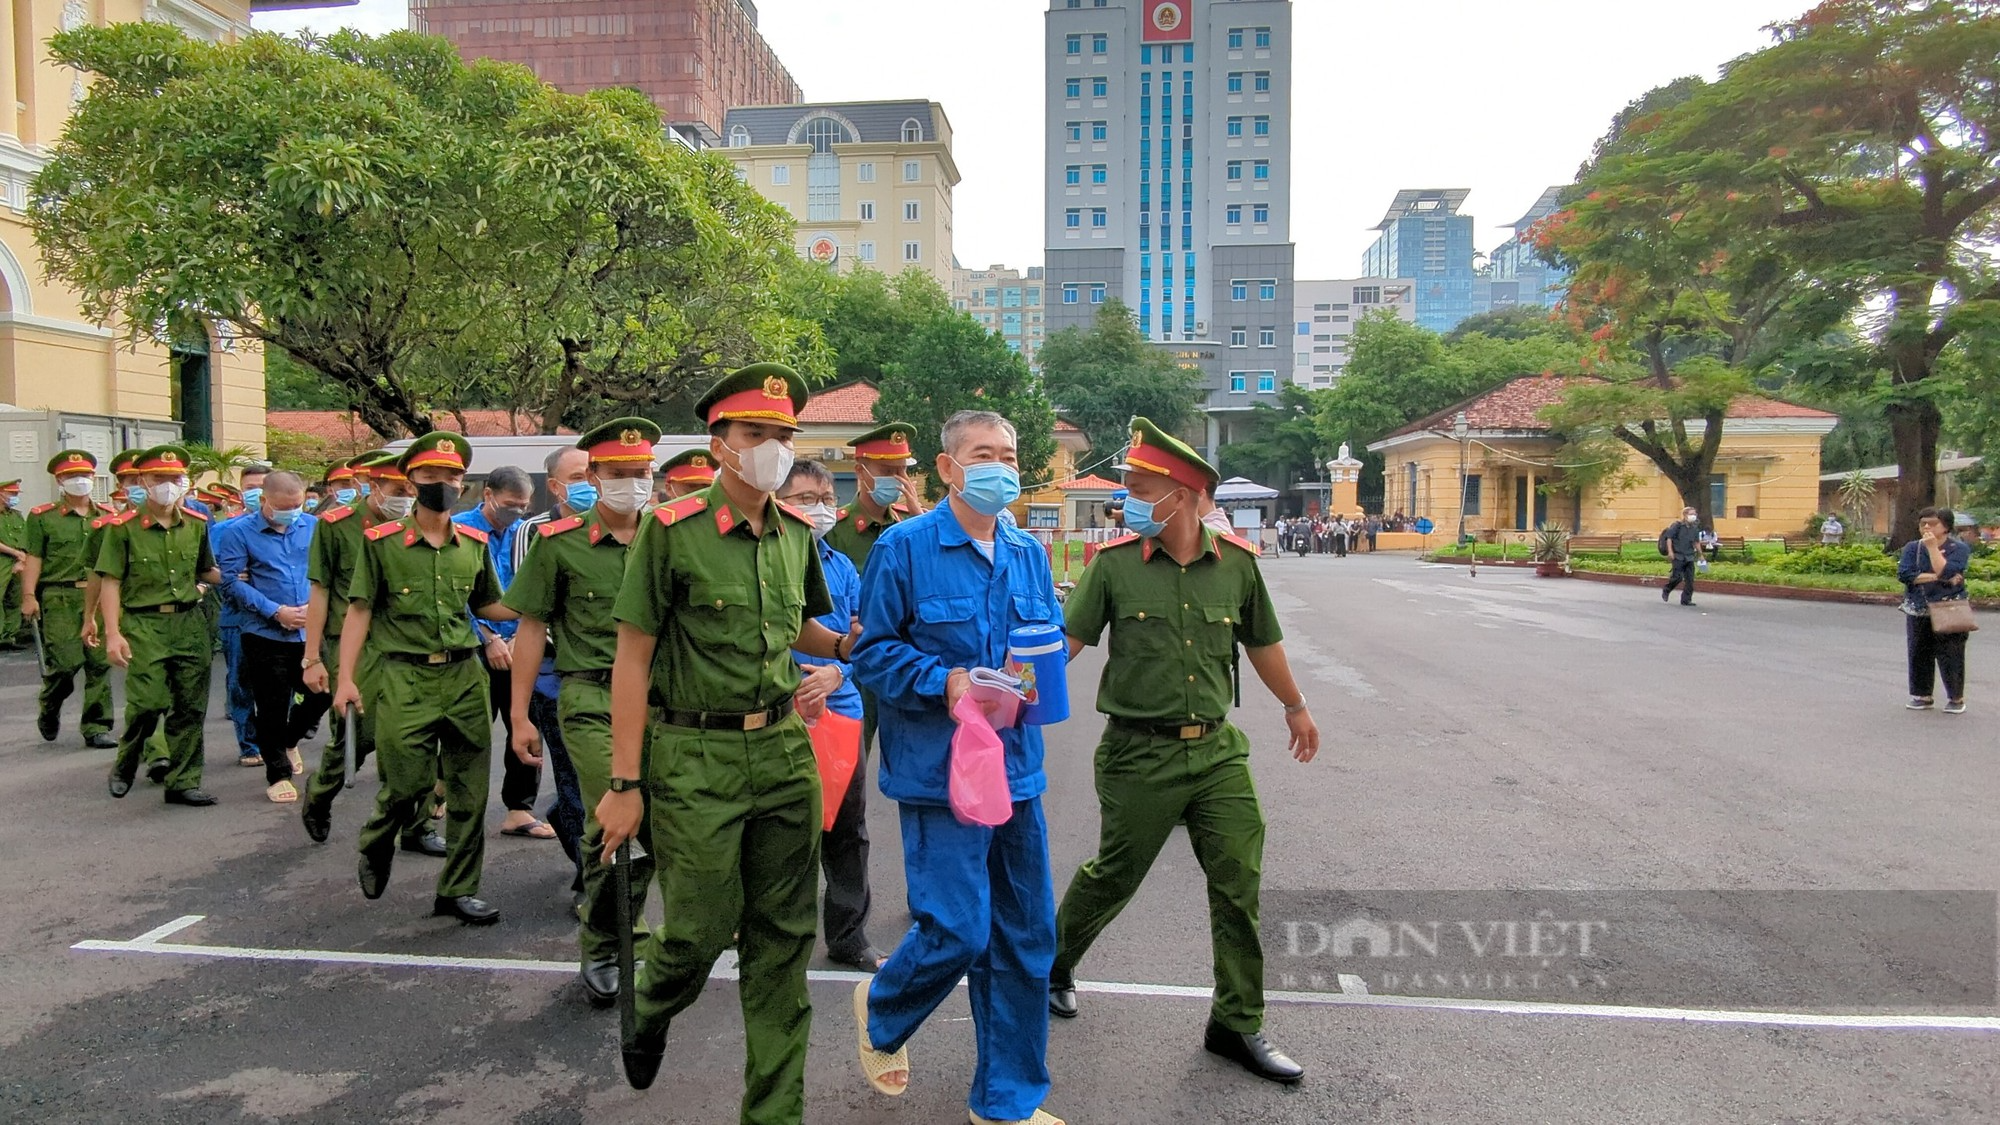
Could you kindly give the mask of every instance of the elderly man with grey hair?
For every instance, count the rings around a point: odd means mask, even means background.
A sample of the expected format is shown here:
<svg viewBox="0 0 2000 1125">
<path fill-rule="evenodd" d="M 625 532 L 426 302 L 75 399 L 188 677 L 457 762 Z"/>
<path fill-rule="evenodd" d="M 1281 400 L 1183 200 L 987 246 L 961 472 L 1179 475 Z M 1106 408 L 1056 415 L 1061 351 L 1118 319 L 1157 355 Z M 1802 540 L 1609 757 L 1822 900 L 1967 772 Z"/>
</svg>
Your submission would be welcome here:
<svg viewBox="0 0 2000 1125">
<path fill-rule="evenodd" d="M 961 823 L 948 803 L 953 708 L 971 687 L 970 669 L 1004 667 L 1010 632 L 1023 626 L 1063 624 L 1046 553 L 1035 539 L 1000 518 L 1021 495 L 1014 428 L 998 414 L 964 410 L 946 421 L 934 473 L 949 487 L 949 500 L 884 530 L 869 556 L 861 588 L 862 637 L 851 654 L 857 681 L 880 699 L 881 791 L 899 803 L 909 908 L 915 923 L 871 982 L 859 985 L 855 1000 L 863 1074 L 880 1094 L 900 1095 L 910 1080 L 906 1043 L 963 978 L 968 981 L 978 1056 L 968 1101 L 971 1122 L 1057 1123 L 1040 1107 L 1051 1086 L 1046 1056 L 1049 1025 L 1046 981 L 1055 953 L 1055 904 L 1042 796 L 1046 786 L 1041 732 L 1032 725 L 1000 730 L 1012 805 L 1009 819 L 995 827 Z"/>
<path fill-rule="evenodd" d="M 453 522 L 487 533 L 487 548 L 503 592 L 511 583 L 516 570 L 515 544 L 533 497 L 532 480 L 524 470 L 509 464 L 494 469 L 486 478 L 481 503 L 471 510 L 454 515 Z M 507 811 L 500 830 L 503 835 L 542 839 L 557 838 L 554 829 L 536 817 L 533 806 L 540 789 L 540 764 L 524 762 L 509 751 L 503 751 L 502 802 Z M 475 630 L 489 674 L 491 709 L 507 728 L 503 746 L 512 746 L 511 671 L 512 641 L 518 622 L 475 619 Z"/>
</svg>

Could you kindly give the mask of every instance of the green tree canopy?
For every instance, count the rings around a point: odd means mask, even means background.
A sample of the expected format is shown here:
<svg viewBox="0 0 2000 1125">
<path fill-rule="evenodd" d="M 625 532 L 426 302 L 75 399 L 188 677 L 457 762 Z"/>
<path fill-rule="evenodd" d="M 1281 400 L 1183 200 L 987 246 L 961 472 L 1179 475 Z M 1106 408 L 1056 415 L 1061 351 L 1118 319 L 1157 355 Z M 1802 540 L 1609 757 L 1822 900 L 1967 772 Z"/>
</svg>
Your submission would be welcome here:
<svg viewBox="0 0 2000 1125">
<path fill-rule="evenodd" d="M 1299 482 L 1320 479 L 1319 465 L 1333 449 L 1323 443 L 1316 421 L 1317 404 L 1315 393 L 1288 381 L 1279 388 L 1278 406 L 1256 403 L 1248 418 L 1231 422 L 1234 438 L 1220 449 L 1218 467 L 1223 477 L 1242 476 L 1272 488 L 1287 489 Z M 1320 398 L 1331 392 L 1321 391 Z"/>
<path fill-rule="evenodd" d="M 1143 415 L 1170 433 L 1180 430 L 1196 418 L 1204 394 L 1201 373 L 1182 368 L 1171 355 L 1150 343 L 1140 331 L 1130 308 L 1114 299 L 1101 306 L 1088 330 L 1071 327 L 1048 338 L 1036 354 L 1048 396 L 1064 417 L 1085 432 L 1095 453 L 1102 457 L 1125 446 L 1131 418 Z"/>
<path fill-rule="evenodd" d="M 913 451 L 919 469 L 930 476 L 936 494 L 935 465 L 943 423 L 955 412 L 971 409 L 998 412 L 1017 428 L 1019 465 L 1024 482 L 1031 485 L 1044 480 L 1055 451 L 1054 411 L 1023 358 L 969 316 L 949 310 L 921 324 L 884 369 L 874 416 L 878 422 L 905 421 L 917 428 Z"/>
</svg>

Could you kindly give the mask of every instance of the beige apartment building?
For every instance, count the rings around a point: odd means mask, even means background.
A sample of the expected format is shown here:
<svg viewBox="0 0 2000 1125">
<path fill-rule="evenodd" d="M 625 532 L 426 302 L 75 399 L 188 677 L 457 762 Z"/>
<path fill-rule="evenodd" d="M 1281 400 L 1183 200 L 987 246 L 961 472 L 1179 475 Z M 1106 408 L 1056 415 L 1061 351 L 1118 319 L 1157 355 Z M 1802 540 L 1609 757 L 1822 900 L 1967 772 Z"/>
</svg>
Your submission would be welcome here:
<svg viewBox="0 0 2000 1125">
<path fill-rule="evenodd" d="M 247 2 L 243 0 L 11 0 L 7 20 L 0 24 L 0 89 L 13 109 L 0 113 L 0 340 L 0 409 L 56 412 L 134 422 L 178 422 L 185 438 L 261 449 L 266 427 L 262 353 L 253 345 L 215 333 L 207 340 L 131 346 L 118 326 L 87 321 L 76 293 L 47 281 L 26 217 L 30 186 L 75 105 L 88 92 L 85 76 L 49 61 L 46 42 L 60 30 L 141 20 L 169 24 L 196 38 L 227 43 L 249 33 L 252 10 L 338 6 L 352 0 Z M 55 450 L 15 439 L 0 462 L 0 477 L 34 476 Z M 86 445 L 117 429 L 93 428 Z"/>
<path fill-rule="evenodd" d="M 773 105 L 732 108 L 725 116 L 724 153 L 735 162 L 740 178 L 795 217 L 797 249 L 802 255 L 844 271 L 863 267 L 893 274 L 912 267 L 927 271 L 948 291 L 953 284 L 952 191 L 961 178 L 952 155 L 950 124 L 940 104 L 924 101 Z"/>
<path fill-rule="evenodd" d="M 1005 341 L 1008 347 L 1034 365 L 1037 353 L 1045 337 L 1044 312 L 1044 269 L 1038 265 L 1025 271 L 994 265 L 982 270 L 954 269 L 951 290 L 954 308 L 967 313 Z"/>
</svg>

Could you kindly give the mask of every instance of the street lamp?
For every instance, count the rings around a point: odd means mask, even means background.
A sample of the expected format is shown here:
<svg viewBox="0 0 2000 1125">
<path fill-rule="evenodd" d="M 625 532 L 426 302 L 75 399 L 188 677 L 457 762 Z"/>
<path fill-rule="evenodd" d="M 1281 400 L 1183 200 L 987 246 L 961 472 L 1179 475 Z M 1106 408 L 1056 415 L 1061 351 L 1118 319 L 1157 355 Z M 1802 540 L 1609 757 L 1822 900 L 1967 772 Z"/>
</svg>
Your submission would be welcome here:
<svg viewBox="0 0 2000 1125">
<path fill-rule="evenodd" d="M 1469 464 L 1469 420 L 1465 411 L 1458 411 L 1453 420 L 1453 433 L 1460 446 L 1460 500 L 1458 522 L 1458 542 L 1469 550 L 1469 576 L 1476 577 L 1477 569 L 1476 544 L 1467 544 L 1465 522 Z"/>
</svg>

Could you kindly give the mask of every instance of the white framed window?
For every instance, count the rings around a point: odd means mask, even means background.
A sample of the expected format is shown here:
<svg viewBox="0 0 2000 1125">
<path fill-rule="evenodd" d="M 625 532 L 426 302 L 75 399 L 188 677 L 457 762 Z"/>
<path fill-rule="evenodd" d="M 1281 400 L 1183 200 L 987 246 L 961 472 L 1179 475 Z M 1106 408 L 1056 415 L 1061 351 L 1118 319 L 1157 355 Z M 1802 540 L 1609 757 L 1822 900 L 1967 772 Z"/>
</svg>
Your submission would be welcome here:
<svg viewBox="0 0 2000 1125">
<path fill-rule="evenodd" d="M 1070 143 L 1080 143 L 1082 139 L 1083 122 L 1079 121 L 1071 121 L 1066 123 L 1067 139 Z"/>
<path fill-rule="evenodd" d="M 1240 301 L 1248 300 L 1248 281 L 1238 279 L 1231 282 L 1231 301 Z"/>
<path fill-rule="evenodd" d="M 1104 33 L 1096 33 L 1091 36 L 1091 50 L 1094 55 L 1105 55 L 1108 51 L 1108 35 Z"/>
<path fill-rule="evenodd" d="M 919 201 L 905 201 L 903 209 L 903 221 L 908 222 L 916 222 L 920 221 L 921 209 Z"/>
<path fill-rule="evenodd" d="M 776 186 L 790 185 L 790 166 L 786 164 L 778 164 L 772 166 L 770 170 L 770 182 Z"/>
<path fill-rule="evenodd" d="M 1229 373 L 1230 393 L 1235 394 L 1247 393 L 1247 382 L 1248 376 L 1247 372 L 1234 371 Z"/>
<path fill-rule="evenodd" d="M 1094 305 L 1105 303 L 1106 295 L 1106 286 L 1102 284 L 1091 284 L 1089 291 L 1089 302 Z"/>
<path fill-rule="evenodd" d="M 1267 279 L 1259 282 L 1259 300 L 1269 301 L 1277 299 L 1277 286 L 1275 280 Z"/>
<path fill-rule="evenodd" d="M 875 203 L 871 201 L 861 201 L 858 205 L 858 220 L 865 222 L 875 221 Z"/>
<path fill-rule="evenodd" d="M 1065 47 L 1065 55 L 1074 56 L 1082 54 L 1083 48 L 1083 36 L 1079 34 L 1074 34 L 1066 36 Z"/>
<path fill-rule="evenodd" d="M 912 183 L 917 182 L 921 179 L 921 163 L 917 161 L 904 161 L 903 166 L 903 181 Z"/>
<path fill-rule="evenodd" d="M 1108 213 L 1106 208 L 1094 208 L 1091 213 L 1091 224 L 1093 228 L 1108 228 Z"/>
<path fill-rule="evenodd" d="M 1079 229 L 1081 225 L 1082 211 L 1078 208 L 1071 208 L 1065 210 L 1065 229 Z"/>
<path fill-rule="evenodd" d="M 1231 347 L 1247 347 L 1247 329 L 1242 326 L 1237 326 L 1230 329 L 1229 343 Z"/>
<path fill-rule="evenodd" d="M 746 126 L 739 124 L 731 127 L 728 146 L 732 148 L 748 147 L 752 141 Z"/>
<path fill-rule="evenodd" d="M 1259 334 L 1259 348 L 1271 348 L 1276 346 L 1276 327 L 1261 327 Z"/>
<path fill-rule="evenodd" d="M 1079 303 L 1079 287 L 1074 284 L 1064 284 L 1062 288 L 1062 303 L 1066 305 L 1073 305 Z"/>
<path fill-rule="evenodd" d="M 1271 371 L 1258 372 L 1258 383 L 1257 387 L 1258 393 L 1270 394 L 1276 392 L 1276 373 Z"/>
<path fill-rule="evenodd" d="M 1239 205 L 1231 205 L 1225 208 L 1225 220 L 1227 225 L 1239 225 L 1242 220 L 1242 207 Z"/>
<path fill-rule="evenodd" d="M 856 178 L 859 183 L 874 183 L 876 178 L 875 164 L 871 162 L 861 162 L 856 165 Z"/>
<path fill-rule="evenodd" d="M 904 121 L 901 130 L 902 142 L 908 144 L 921 143 L 923 139 L 923 132 L 921 123 L 914 118 Z"/>
<path fill-rule="evenodd" d="M 903 243 L 903 261 L 907 263 L 915 263 L 922 261 L 921 245 L 919 241 L 910 240 Z"/>
<path fill-rule="evenodd" d="M 876 259 L 876 244 L 872 241 L 862 241 L 858 243 L 857 254 L 860 261 L 864 263 L 873 263 Z"/>
</svg>

